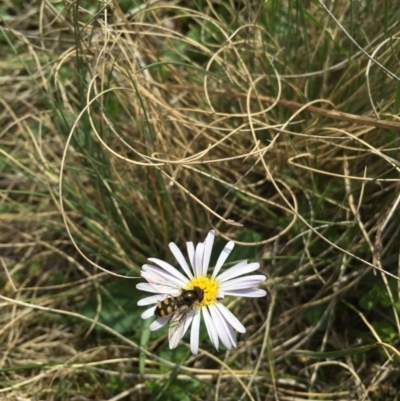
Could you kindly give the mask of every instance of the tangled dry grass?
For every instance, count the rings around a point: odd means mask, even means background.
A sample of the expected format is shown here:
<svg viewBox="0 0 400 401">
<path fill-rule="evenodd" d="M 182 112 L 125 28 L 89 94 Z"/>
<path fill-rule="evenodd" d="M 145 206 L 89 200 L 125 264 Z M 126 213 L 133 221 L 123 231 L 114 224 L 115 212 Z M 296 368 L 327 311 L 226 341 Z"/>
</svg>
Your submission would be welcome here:
<svg viewBox="0 0 400 401">
<path fill-rule="evenodd" d="M 9 400 L 293 400 L 396 400 L 400 386 L 399 364 L 399 159 L 399 11 L 384 2 L 363 3 L 335 2 L 329 12 L 322 1 L 303 8 L 290 2 L 193 2 L 68 1 L 5 1 L 2 8 L 0 171 L 1 355 L 1 398 Z M 135 286 L 141 266 L 150 255 L 173 262 L 167 246 L 171 240 L 183 247 L 186 240 L 200 240 L 212 226 L 223 239 L 234 239 L 238 246 L 230 261 L 246 258 L 260 261 L 267 280 L 268 300 L 231 301 L 229 306 L 247 328 L 236 350 L 214 354 L 205 336 L 201 354 L 192 357 L 184 344 L 173 352 L 167 349 L 165 332 L 151 334 L 140 317 Z"/>
</svg>

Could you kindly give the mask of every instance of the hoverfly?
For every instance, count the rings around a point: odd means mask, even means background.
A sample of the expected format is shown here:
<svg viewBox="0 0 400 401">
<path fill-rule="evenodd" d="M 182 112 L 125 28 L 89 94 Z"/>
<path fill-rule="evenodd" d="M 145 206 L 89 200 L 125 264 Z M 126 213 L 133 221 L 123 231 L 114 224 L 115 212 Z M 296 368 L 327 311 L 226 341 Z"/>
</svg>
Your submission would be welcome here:
<svg viewBox="0 0 400 401">
<path fill-rule="evenodd" d="M 200 287 L 195 286 L 192 290 L 182 290 L 182 292 L 179 296 L 175 297 L 168 297 L 162 301 L 158 302 L 155 310 L 155 314 L 159 317 L 163 317 L 171 314 L 177 311 L 182 308 L 190 310 L 193 306 L 195 302 L 202 302 L 204 296 L 204 292 Z"/>
<path fill-rule="evenodd" d="M 204 290 L 196 286 L 191 290 L 182 290 L 181 294 L 175 297 L 169 296 L 162 301 L 158 302 L 154 312 L 156 316 L 161 317 L 171 316 L 168 321 L 170 325 L 168 335 L 170 349 L 176 348 L 178 345 L 183 335 L 187 328 L 186 323 L 190 324 L 190 320 L 188 319 L 195 303 L 198 302 L 202 302 L 204 295 Z"/>
</svg>

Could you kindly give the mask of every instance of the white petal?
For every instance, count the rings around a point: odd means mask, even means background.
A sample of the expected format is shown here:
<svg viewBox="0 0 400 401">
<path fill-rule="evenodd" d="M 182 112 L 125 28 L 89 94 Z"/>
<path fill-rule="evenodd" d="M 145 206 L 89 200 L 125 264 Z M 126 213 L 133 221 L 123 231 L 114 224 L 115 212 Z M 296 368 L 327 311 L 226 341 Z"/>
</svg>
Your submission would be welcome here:
<svg viewBox="0 0 400 401">
<path fill-rule="evenodd" d="M 155 263 L 170 274 L 177 278 L 179 280 L 185 285 L 189 283 L 189 279 L 186 277 L 173 266 L 166 262 L 162 260 L 155 258 L 148 258 L 151 262 Z"/>
<path fill-rule="evenodd" d="M 235 332 L 232 325 L 230 323 L 225 317 L 216 304 L 213 307 L 217 314 L 218 313 L 220 319 L 223 323 L 224 326 L 226 330 L 226 333 L 228 337 L 231 344 L 235 347 L 237 346 Z"/>
<path fill-rule="evenodd" d="M 211 255 L 213 245 L 215 236 L 215 231 L 211 230 L 208 234 L 205 240 L 204 245 L 203 267 L 202 275 L 205 276 L 207 275 L 207 271 L 209 266 Z"/>
<path fill-rule="evenodd" d="M 203 265 L 204 247 L 204 243 L 198 243 L 196 247 L 195 258 L 195 276 L 202 276 L 203 274 L 203 270 L 202 263 Z"/>
<path fill-rule="evenodd" d="M 167 291 L 167 287 L 178 288 L 183 288 L 186 284 L 178 278 L 157 267 L 149 265 L 143 265 L 142 268 L 141 276 L 145 278 L 152 285 L 156 288 L 164 286 Z"/>
<path fill-rule="evenodd" d="M 195 255 L 195 251 L 193 242 L 187 242 L 187 247 L 188 257 L 194 273 L 196 272 L 195 267 L 195 263 L 194 259 Z"/>
<path fill-rule="evenodd" d="M 193 278 L 193 275 L 181 251 L 175 243 L 171 242 L 170 244 L 169 242 L 169 247 L 174 256 L 188 277 L 191 279 Z"/>
<path fill-rule="evenodd" d="M 218 343 L 219 345 L 218 336 L 212 320 L 207 309 L 207 307 L 204 307 L 200 310 L 202 310 L 204 319 L 208 334 L 212 343 L 217 350 L 218 352 Z"/>
<path fill-rule="evenodd" d="M 155 287 L 157 287 L 157 285 L 171 287 L 176 285 L 172 283 L 173 278 L 175 280 L 177 279 L 172 275 L 160 268 L 152 265 L 146 264 L 142 266 L 141 276 L 145 278 L 152 285 L 156 284 Z"/>
<path fill-rule="evenodd" d="M 191 329 L 190 344 L 192 354 L 196 355 L 197 353 L 198 355 L 199 341 L 200 321 L 200 309 L 195 307 L 194 312 L 195 310 L 195 315 L 193 321 Z"/>
<path fill-rule="evenodd" d="M 163 294 L 157 294 L 159 295 L 155 295 L 147 297 L 146 297 L 138 301 L 137 304 L 139 306 L 143 306 L 147 305 L 154 304 L 165 299 L 167 295 Z"/>
<path fill-rule="evenodd" d="M 231 269 L 234 269 L 234 271 L 239 271 L 247 266 L 247 260 L 243 260 L 234 265 L 233 267 L 229 268 L 219 275 L 220 276 L 214 277 L 220 282 L 222 282 L 227 280 L 226 276 L 231 272 Z M 238 274 L 238 275 L 242 275 L 242 273 Z"/>
<path fill-rule="evenodd" d="M 251 289 L 244 289 L 228 291 L 225 291 L 225 295 L 237 296 L 244 297 L 253 297 L 255 298 L 262 297 L 266 296 L 266 291 L 261 289 L 253 288 L 249 288 Z"/>
<path fill-rule="evenodd" d="M 154 304 L 152 307 L 146 310 L 141 314 L 141 318 L 145 320 L 146 319 L 152 316 L 154 316 L 155 308 Z"/>
<path fill-rule="evenodd" d="M 163 272 L 162 276 L 155 271 L 155 269 L 162 270 L 157 267 L 148 265 L 141 266 L 144 270 L 139 274 L 149 282 L 150 287 L 152 287 L 154 291 L 151 292 L 158 292 L 161 294 L 171 294 L 177 292 L 179 293 L 181 288 L 182 288 L 180 284 L 174 283 L 177 279 L 166 272 Z"/>
<path fill-rule="evenodd" d="M 233 290 L 250 288 L 254 287 L 263 282 L 266 278 L 266 276 L 262 275 L 253 275 L 251 276 L 247 276 L 234 279 L 225 282 L 220 284 L 219 288 L 224 291 L 229 291 Z"/>
<path fill-rule="evenodd" d="M 170 316 L 171 315 L 167 315 L 167 316 L 157 318 L 155 321 L 151 323 L 150 327 L 149 327 L 151 331 L 153 331 L 157 330 L 165 325 L 169 322 Z"/>
<path fill-rule="evenodd" d="M 156 288 L 152 286 L 148 283 L 138 283 L 136 286 L 137 289 L 148 292 L 155 293 L 160 293 L 160 291 Z"/>
<path fill-rule="evenodd" d="M 147 264 L 143 264 L 141 274 L 143 278 L 143 272 L 147 272 L 147 277 L 152 278 L 153 275 L 153 281 L 155 281 L 160 284 L 170 285 L 170 278 L 173 277 L 172 275 L 160 268 L 152 265 Z"/>
<path fill-rule="evenodd" d="M 234 278 L 254 271 L 258 269 L 259 269 L 260 265 L 259 263 L 253 263 L 247 264 L 247 261 L 242 261 L 233 266 L 222 273 L 217 277 L 218 282 L 222 283 L 223 282 Z"/>
<path fill-rule="evenodd" d="M 242 324 L 236 317 L 233 313 L 228 310 L 224 305 L 218 302 L 215 305 L 219 310 L 229 324 L 237 331 L 241 333 L 245 333 L 246 331 L 245 327 Z"/>
<path fill-rule="evenodd" d="M 212 278 L 215 278 L 231 252 L 232 251 L 234 247 L 234 243 L 233 241 L 229 241 L 225 246 L 222 251 L 218 259 L 212 275 Z"/>
<path fill-rule="evenodd" d="M 227 321 L 227 325 L 229 333 L 229 334 L 233 347 L 237 347 L 236 334 L 236 333 L 233 327 Z"/>
<path fill-rule="evenodd" d="M 232 347 L 231 344 L 228 334 L 225 320 L 221 318 L 221 317 L 216 309 L 216 307 L 210 304 L 209 308 L 210 314 L 219 338 L 226 349 L 231 350 Z"/>
</svg>

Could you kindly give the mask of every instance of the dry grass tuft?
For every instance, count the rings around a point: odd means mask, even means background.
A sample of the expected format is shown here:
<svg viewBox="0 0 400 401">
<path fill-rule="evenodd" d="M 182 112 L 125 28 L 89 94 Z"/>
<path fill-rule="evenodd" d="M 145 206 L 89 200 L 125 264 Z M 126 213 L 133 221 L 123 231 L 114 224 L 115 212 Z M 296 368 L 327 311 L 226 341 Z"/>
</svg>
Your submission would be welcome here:
<svg viewBox="0 0 400 401">
<path fill-rule="evenodd" d="M 1 4 L 0 115 L 0 230 L 2 371 L 0 393 L 6 400 L 195 400 L 394 400 L 400 384 L 399 219 L 399 108 L 399 11 L 386 2 L 335 2 L 329 12 L 321 0 L 302 9 L 299 2 L 189 2 L 85 1 L 41 2 L 18 0 Z M 167 349 L 165 332 L 150 333 L 137 305 L 136 279 L 147 256 L 173 261 L 167 245 L 172 240 L 183 248 L 185 240 L 199 241 L 212 226 L 222 238 L 235 240 L 238 245 L 230 260 L 258 259 L 267 278 L 268 300 L 232 300 L 229 306 L 247 328 L 236 350 L 216 354 L 204 335 L 202 353 L 194 358 L 183 345 L 173 352 Z"/>
</svg>

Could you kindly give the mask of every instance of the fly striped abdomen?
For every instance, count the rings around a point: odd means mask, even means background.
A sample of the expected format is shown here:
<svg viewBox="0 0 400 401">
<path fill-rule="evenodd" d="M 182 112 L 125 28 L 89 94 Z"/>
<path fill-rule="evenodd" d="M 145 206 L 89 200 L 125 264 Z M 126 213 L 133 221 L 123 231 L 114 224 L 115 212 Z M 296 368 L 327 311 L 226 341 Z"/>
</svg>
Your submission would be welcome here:
<svg viewBox="0 0 400 401">
<path fill-rule="evenodd" d="M 178 299 L 181 297 L 169 297 L 160 302 L 158 302 L 155 310 L 155 314 L 160 317 L 163 317 L 168 315 L 174 312 L 179 309 L 180 305 Z"/>
</svg>

